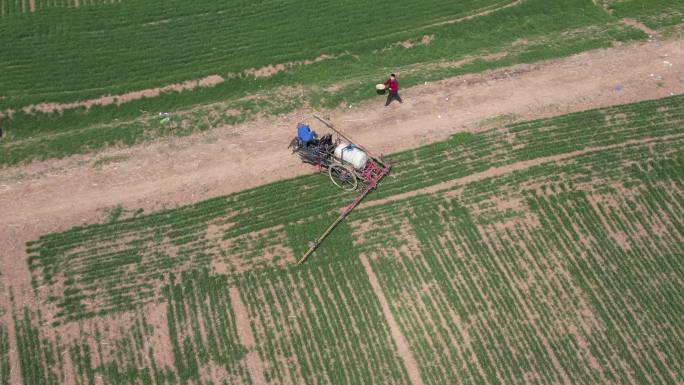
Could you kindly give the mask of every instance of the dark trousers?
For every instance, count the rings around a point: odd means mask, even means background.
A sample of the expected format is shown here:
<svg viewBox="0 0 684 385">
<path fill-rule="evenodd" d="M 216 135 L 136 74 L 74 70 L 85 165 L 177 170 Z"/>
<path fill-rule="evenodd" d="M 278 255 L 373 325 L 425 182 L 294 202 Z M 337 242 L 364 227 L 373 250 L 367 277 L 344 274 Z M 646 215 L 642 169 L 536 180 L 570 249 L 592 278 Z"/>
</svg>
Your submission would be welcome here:
<svg viewBox="0 0 684 385">
<path fill-rule="evenodd" d="M 399 101 L 401 103 L 403 103 L 401 98 L 398 93 L 398 91 L 396 92 L 392 92 L 390 91 L 387 98 L 385 106 L 387 106 L 395 99 Z"/>
</svg>

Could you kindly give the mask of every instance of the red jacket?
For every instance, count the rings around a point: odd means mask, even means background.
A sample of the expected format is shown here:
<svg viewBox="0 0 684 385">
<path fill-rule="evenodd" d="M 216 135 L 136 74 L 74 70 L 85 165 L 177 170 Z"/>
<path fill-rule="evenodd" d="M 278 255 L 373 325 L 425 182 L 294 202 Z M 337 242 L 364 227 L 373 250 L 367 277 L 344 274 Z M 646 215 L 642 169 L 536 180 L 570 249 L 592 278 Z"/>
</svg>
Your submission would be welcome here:
<svg viewBox="0 0 684 385">
<path fill-rule="evenodd" d="M 398 89 L 399 85 L 397 80 L 395 79 L 389 78 L 385 83 L 389 88 L 390 92 L 394 93 L 398 91 Z"/>
</svg>

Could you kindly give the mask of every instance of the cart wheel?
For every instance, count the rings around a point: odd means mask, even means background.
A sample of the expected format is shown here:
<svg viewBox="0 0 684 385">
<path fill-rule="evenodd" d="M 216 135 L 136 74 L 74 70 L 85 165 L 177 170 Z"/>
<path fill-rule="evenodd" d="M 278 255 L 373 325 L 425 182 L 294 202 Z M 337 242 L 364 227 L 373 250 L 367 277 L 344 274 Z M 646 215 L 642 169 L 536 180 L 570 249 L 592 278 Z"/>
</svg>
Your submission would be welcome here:
<svg viewBox="0 0 684 385">
<path fill-rule="evenodd" d="M 291 149 L 293 153 L 299 150 L 302 146 L 301 140 L 298 138 L 296 137 L 292 139 L 292 140 L 288 146 L 288 149 Z"/>
<path fill-rule="evenodd" d="M 329 176 L 332 181 L 337 187 L 341 188 L 346 191 L 354 191 L 357 187 L 358 183 L 356 175 L 353 170 L 351 170 L 343 166 L 338 164 L 334 164 L 329 167 Z"/>
</svg>

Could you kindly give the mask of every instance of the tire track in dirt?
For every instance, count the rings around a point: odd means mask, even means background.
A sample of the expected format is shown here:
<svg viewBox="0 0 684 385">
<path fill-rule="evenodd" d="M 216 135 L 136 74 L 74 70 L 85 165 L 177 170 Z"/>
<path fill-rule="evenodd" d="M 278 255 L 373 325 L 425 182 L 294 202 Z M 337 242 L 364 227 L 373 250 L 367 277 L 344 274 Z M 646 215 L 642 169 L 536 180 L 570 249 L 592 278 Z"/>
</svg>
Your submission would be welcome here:
<svg viewBox="0 0 684 385">
<path fill-rule="evenodd" d="M 245 362 L 252 380 L 255 385 L 267 385 L 264 375 L 264 366 L 256 349 L 254 337 L 251 330 L 248 311 L 240 296 L 238 289 L 231 286 L 229 293 L 235 317 L 236 326 L 240 342 L 248 351 L 245 356 Z"/>
<path fill-rule="evenodd" d="M 405 337 L 402 333 L 389 307 L 389 303 L 385 297 L 377 277 L 373 271 L 366 256 L 361 255 L 360 260 L 365 270 L 374 293 L 380 303 L 383 315 L 387 321 L 390 332 L 397 347 L 397 351 L 403 362 L 407 371 L 410 380 L 413 385 L 424 385 L 421 378 L 418 365 L 412 353 L 408 343 Z"/>
<path fill-rule="evenodd" d="M 660 137 L 634 140 L 630 140 L 620 143 L 611 145 L 595 147 L 588 147 L 583 149 L 561 154 L 529 160 L 516 162 L 506 165 L 497 167 L 493 167 L 485 171 L 468 175 L 464 177 L 444 182 L 427 187 L 399 194 L 386 198 L 359 204 L 358 209 L 367 208 L 385 204 L 394 201 L 403 200 L 423 194 L 432 194 L 447 190 L 453 189 L 454 187 L 494 177 L 505 175 L 513 172 L 525 170 L 529 168 L 547 163 L 551 163 L 565 160 L 590 153 L 614 149 L 634 145 L 639 145 L 683 138 L 684 134 L 677 134 L 673 135 L 665 135 Z"/>
<path fill-rule="evenodd" d="M 468 16 L 461 17 L 456 19 L 439 22 L 420 27 L 421 29 L 444 25 L 454 24 L 465 21 L 475 18 L 485 16 L 495 12 L 521 4 L 524 0 L 515 0 L 507 4 L 499 6 L 500 3 L 487 7 L 476 13 Z M 505 1 L 501 3 L 507 3 Z"/>
</svg>

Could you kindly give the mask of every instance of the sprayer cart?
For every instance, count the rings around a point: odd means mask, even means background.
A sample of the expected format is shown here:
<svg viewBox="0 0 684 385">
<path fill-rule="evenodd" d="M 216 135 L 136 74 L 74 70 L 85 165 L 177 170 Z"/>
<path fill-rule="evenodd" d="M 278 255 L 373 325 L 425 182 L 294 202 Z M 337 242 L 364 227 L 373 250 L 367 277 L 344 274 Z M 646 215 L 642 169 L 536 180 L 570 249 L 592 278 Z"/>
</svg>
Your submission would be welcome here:
<svg viewBox="0 0 684 385">
<path fill-rule="evenodd" d="M 349 136 L 336 129 L 332 124 L 314 114 L 313 117 L 321 122 L 338 135 L 334 140 L 331 133 L 320 137 L 304 122 L 297 125 L 297 134 L 291 141 L 288 147 L 306 163 L 314 165 L 322 172 L 326 172 L 333 183 L 345 191 L 352 191 L 359 190 L 357 196 L 338 218 L 310 247 L 306 254 L 299 259 L 298 263 L 303 262 L 336 225 L 348 215 L 368 193 L 376 187 L 378 183 L 390 170 L 390 165 L 381 158 L 375 157 L 366 149 L 352 140 Z"/>
</svg>

